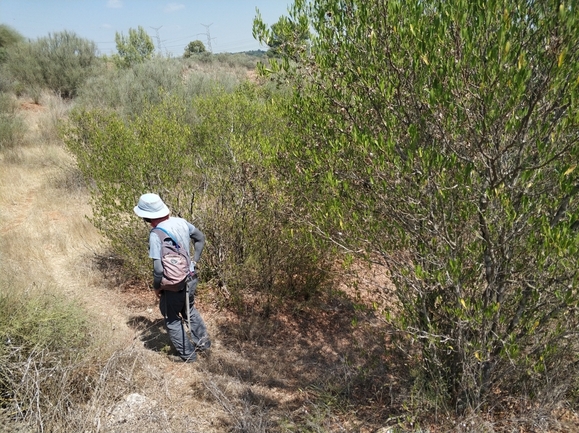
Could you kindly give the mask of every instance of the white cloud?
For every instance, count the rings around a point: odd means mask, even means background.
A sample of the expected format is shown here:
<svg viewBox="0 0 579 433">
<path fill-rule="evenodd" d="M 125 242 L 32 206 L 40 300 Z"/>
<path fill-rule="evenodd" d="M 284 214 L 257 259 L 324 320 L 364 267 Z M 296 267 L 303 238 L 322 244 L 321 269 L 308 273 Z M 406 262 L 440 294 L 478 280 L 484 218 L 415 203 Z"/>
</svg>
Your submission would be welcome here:
<svg viewBox="0 0 579 433">
<path fill-rule="evenodd" d="M 185 6 L 184 4 L 176 3 L 170 3 L 165 7 L 164 11 L 168 13 L 174 12 L 185 8 Z"/>
<path fill-rule="evenodd" d="M 104 24 L 100 27 L 108 29 L 112 28 L 113 27 L 109 24 Z"/>
<path fill-rule="evenodd" d="M 122 8 L 123 6 L 123 4 L 121 0 L 108 0 L 107 5 L 108 8 Z"/>
</svg>

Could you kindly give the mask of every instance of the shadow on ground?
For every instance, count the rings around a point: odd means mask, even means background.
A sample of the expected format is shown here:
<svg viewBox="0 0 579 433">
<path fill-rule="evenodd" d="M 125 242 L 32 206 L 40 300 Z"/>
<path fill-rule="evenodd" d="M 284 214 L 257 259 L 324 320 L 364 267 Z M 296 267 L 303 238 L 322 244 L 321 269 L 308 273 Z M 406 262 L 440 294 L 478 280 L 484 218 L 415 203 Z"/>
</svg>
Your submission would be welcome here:
<svg viewBox="0 0 579 433">
<path fill-rule="evenodd" d="M 197 305 L 212 331 L 213 344 L 211 355 L 195 366 L 206 373 L 207 380 L 193 385 L 196 395 L 213 401 L 225 398 L 223 392 L 228 392 L 228 400 L 234 393 L 240 412 L 258 409 L 270 419 L 272 410 L 278 413 L 292 413 L 293 418 L 311 416 L 312 409 L 330 408 L 337 423 L 339 415 L 356 413 L 361 422 L 377 425 L 399 414 L 409 385 L 399 380 L 410 377 L 404 361 L 407 357 L 397 350 L 391 339 L 393 331 L 373 310 L 356 304 L 343 295 L 335 298 L 302 304 L 284 300 L 283 305 L 263 307 L 262 302 L 254 301 L 235 311 L 219 308 L 203 299 Z M 129 319 L 128 325 L 138 331 L 146 348 L 161 353 L 175 353 L 161 319 L 152 319 L 144 315 L 136 314 Z M 136 306 L 134 296 L 129 303 Z"/>
<path fill-rule="evenodd" d="M 219 322 L 218 337 L 223 355 L 217 351 L 207 367 L 210 372 L 216 375 L 226 375 L 251 389 L 257 386 L 295 396 L 284 403 L 286 410 L 295 411 L 308 405 L 335 408 L 338 412 L 353 409 L 362 418 L 373 423 L 381 422 L 397 414 L 403 403 L 407 384 L 400 382 L 400 378 L 409 377 L 403 356 L 391 342 L 392 330 L 369 309 L 361 308 L 344 299 L 330 301 L 330 304 L 294 308 L 286 303 L 283 308 L 251 311 L 242 314 L 229 314 L 227 319 Z M 263 396 L 256 398 L 271 407 L 273 403 Z"/>
<path fill-rule="evenodd" d="M 156 352 L 160 352 L 169 353 L 169 351 L 173 350 L 170 339 L 164 325 L 163 319 L 159 319 L 153 320 L 144 316 L 131 316 L 127 323 L 131 328 L 139 332 L 140 338 L 146 348 Z"/>
</svg>

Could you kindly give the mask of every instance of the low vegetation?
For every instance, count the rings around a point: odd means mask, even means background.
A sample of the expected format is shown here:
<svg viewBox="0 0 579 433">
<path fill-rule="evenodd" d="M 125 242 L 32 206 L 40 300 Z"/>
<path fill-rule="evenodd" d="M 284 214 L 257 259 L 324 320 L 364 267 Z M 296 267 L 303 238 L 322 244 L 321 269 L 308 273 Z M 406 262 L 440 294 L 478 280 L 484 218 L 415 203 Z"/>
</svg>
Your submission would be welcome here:
<svg viewBox="0 0 579 433">
<path fill-rule="evenodd" d="M 76 405 L 86 398 L 82 389 L 77 388 L 68 383 L 69 375 L 83 360 L 88 341 L 88 323 L 86 315 L 79 306 L 54 290 L 54 287 L 42 287 L 20 288 L 5 283 L 0 289 L 0 307 L 11 314 L 3 314 L 0 320 L 0 335 L 3 343 L 0 349 L 0 393 L 2 397 L 1 406 L 11 408 L 22 420 L 42 423 L 55 416 L 62 416 L 65 412 L 61 409 L 70 405 Z M 60 392 L 62 388 L 70 390 L 64 394 Z M 60 408 L 51 411 L 50 407 Z"/>
</svg>

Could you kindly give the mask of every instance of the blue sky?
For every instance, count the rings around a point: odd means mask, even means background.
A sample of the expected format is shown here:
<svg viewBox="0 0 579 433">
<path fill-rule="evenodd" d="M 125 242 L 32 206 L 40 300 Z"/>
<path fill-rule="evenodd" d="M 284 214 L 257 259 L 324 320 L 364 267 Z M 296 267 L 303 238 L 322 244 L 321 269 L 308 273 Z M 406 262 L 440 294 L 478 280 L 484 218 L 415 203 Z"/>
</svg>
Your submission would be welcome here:
<svg viewBox="0 0 579 433">
<path fill-rule="evenodd" d="M 287 10 L 293 0 L 177 0 L 172 1 L 152 0 L 0 0 L 0 23 L 8 25 L 16 30 L 25 37 L 33 40 L 51 33 L 67 30 L 75 33 L 80 37 L 94 41 L 98 46 L 101 54 L 111 54 L 116 52 L 115 37 L 116 32 L 127 35 L 130 28 L 143 27 L 151 37 L 157 48 L 159 40 L 164 55 L 168 53 L 174 57 L 182 56 L 186 45 L 192 40 L 200 40 L 215 53 L 267 49 L 252 37 L 252 22 L 258 8 L 268 26 L 274 23 L 283 15 L 287 15 Z"/>
</svg>

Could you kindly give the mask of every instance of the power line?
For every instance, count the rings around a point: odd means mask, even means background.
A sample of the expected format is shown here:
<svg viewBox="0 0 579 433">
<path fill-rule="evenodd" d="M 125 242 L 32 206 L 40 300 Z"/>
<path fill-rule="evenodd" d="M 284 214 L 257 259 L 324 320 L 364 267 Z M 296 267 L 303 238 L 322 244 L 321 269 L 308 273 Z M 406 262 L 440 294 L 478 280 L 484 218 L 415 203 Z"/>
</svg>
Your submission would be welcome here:
<svg viewBox="0 0 579 433">
<path fill-rule="evenodd" d="M 206 26 L 207 44 L 210 53 L 211 52 L 212 54 L 211 40 L 209 28 L 213 23 L 208 25 L 202 24 L 205 28 Z M 213 39 L 215 39 L 214 37 Z"/>
<path fill-rule="evenodd" d="M 162 53 L 161 40 L 160 41 L 159 31 L 163 26 L 158 27 L 156 28 L 151 26 L 149 27 L 153 29 L 156 31 L 157 47 L 160 55 Z"/>
</svg>

